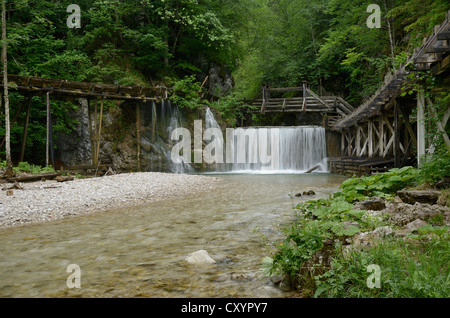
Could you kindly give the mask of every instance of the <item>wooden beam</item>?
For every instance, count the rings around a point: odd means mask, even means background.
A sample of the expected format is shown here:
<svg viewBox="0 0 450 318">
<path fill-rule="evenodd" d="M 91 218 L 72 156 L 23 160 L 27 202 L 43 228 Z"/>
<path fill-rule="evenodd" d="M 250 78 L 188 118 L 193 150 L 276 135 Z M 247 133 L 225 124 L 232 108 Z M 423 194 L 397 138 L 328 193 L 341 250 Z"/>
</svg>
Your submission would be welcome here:
<svg viewBox="0 0 450 318">
<path fill-rule="evenodd" d="M 50 130 L 50 92 L 47 92 L 46 97 L 46 155 L 45 159 L 46 167 L 50 166 L 49 165 L 49 150 Z"/>
<path fill-rule="evenodd" d="M 28 98 L 28 102 L 26 115 L 24 127 L 23 132 L 22 142 L 21 146 L 21 150 L 19 160 L 19 162 L 23 162 L 26 145 L 27 134 L 29 122 L 30 114 L 32 103 L 32 98 L 31 94 Z"/>
<path fill-rule="evenodd" d="M 399 167 L 400 161 L 400 152 L 399 142 L 400 135 L 399 137 L 400 132 L 399 125 L 400 125 L 399 116 L 398 104 L 396 101 L 394 104 L 394 130 L 395 128 L 394 135 L 394 157 L 395 167 Z"/>
<path fill-rule="evenodd" d="M 136 105 L 136 128 L 137 148 L 137 168 L 139 172 L 141 169 L 140 162 L 141 142 L 140 129 L 141 131 L 141 122 L 140 109 L 141 105 L 142 104 L 138 103 Z M 206 81 L 207 77 L 205 80 Z"/>
<path fill-rule="evenodd" d="M 369 158 L 372 158 L 373 156 L 373 137 L 373 120 L 369 120 L 368 125 L 368 154 Z"/>
<path fill-rule="evenodd" d="M 98 139 L 96 153 L 96 166 L 98 166 L 99 160 L 98 162 L 99 156 L 100 145 L 101 139 L 102 123 L 103 111 L 103 107 L 104 101 L 102 97 L 100 104 L 100 114 L 98 132 Z"/>
<path fill-rule="evenodd" d="M 417 94 L 417 155 L 419 168 L 424 160 L 423 156 L 425 155 L 425 141 L 426 143 L 425 134 L 425 97 L 423 92 L 419 91 Z"/>
</svg>

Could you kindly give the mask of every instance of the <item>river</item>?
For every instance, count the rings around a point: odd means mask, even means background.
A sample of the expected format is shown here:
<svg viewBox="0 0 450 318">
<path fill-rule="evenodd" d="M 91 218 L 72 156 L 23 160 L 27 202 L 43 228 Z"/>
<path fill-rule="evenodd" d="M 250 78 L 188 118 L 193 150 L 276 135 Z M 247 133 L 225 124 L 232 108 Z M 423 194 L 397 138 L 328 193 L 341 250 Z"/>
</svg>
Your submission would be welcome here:
<svg viewBox="0 0 450 318">
<path fill-rule="evenodd" d="M 261 271 L 261 260 L 273 251 L 272 243 L 283 238 L 280 227 L 293 219 L 294 213 L 293 208 L 298 202 L 327 196 L 336 190 L 346 178 L 326 173 L 307 174 L 279 174 L 275 175 L 253 174 L 214 174 L 222 180 L 222 186 L 215 190 L 194 197 L 156 202 L 145 206 L 101 212 L 90 215 L 43 224 L 33 225 L 0 232 L 0 297 L 144 297 L 167 298 L 282 297 L 293 297 L 292 293 L 279 291 Z M 210 265 L 192 265 L 184 261 L 188 254 L 199 250 L 206 250 L 217 263 Z M 66 270 L 70 264 L 76 264 L 80 270 L 80 288 L 69 288 L 67 282 L 72 272 Z M 295 197 L 295 193 L 311 189 L 317 192 L 315 196 Z"/>
</svg>

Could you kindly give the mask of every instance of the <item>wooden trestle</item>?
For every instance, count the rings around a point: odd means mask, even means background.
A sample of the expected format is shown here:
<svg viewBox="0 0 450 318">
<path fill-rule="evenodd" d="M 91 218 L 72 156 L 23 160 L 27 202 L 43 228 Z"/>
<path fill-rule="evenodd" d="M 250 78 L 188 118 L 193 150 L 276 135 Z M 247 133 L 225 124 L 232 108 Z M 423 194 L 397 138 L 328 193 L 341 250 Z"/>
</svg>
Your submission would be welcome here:
<svg viewBox="0 0 450 318">
<path fill-rule="evenodd" d="M 430 147 L 430 141 L 426 139 L 426 125 L 436 125 L 443 135 L 446 146 L 450 149 L 450 139 L 446 131 L 446 127 L 450 114 L 450 106 L 441 118 L 432 123 L 425 123 L 426 112 L 432 117 L 437 117 L 435 107 L 432 101 L 419 92 L 416 96 L 410 96 L 402 97 L 404 90 L 403 85 L 409 81 L 407 77 L 412 68 L 418 71 L 429 71 L 431 75 L 441 77 L 444 86 L 435 90 L 447 90 L 450 85 L 450 48 L 449 44 L 450 36 L 450 10 L 444 22 L 440 25 L 436 26 L 432 35 L 424 40 L 422 46 L 414 50 L 414 52 L 401 67 L 392 74 L 387 74 L 383 84 L 371 98 L 353 112 L 342 117 L 328 128 L 340 134 L 341 138 L 340 157 L 330 158 L 331 172 L 360 175 L 387 170 L 394 167 L 415 164 L 420 165 L 425 154 L 433 151 Z M 414 107 L 417 109 L 417 116 L 412 116 Z"/>
<path fill-rule="evenodd" d="M 47 115 L 46 164 L 49 165 L 51 154 L 51 162 L 55 165 L 52 130 L 50 96 L 60 97 L 87 98 L 88 104 L 92 160 L 92 166 L 63 167 L 66 169 L 81 170 L 97 169 L 102 166 L 99 162 L 99 157 L 102 126 L 104 100 L 113 100 L 136 101 L 137 153 L 138 169 L 140 169 L 140 111 L 141 103 L 152 102 L 167 98 L 168 93 L 168 89 L 162 86 L 152 87 L 148 87 L 133 85 L 121 85 L 71 81 L 56 79 L 51 79 L 32 76 L 24 76 L 8 74 L 8 86 L 11 92 L 17 91 L 28 96 L 26 120 L 24 128 L 21 152 L 19 161 L 23 161 L 29 120 L 30 120 L 30 109 L 32 106 L 32 96 L 40 95 L 46 97 Z M 4 87 L 3 77 L 0 78 L 0 86 Z M 20 106 L 15 118 L 19 115 L 23 106 Z M 90 104 L 93 99 L 95 102 L 94 107 Z M 2 147 L 4 139 L 0 145 Z M 15 120 L 11 123 L 14 124 Z"/>
</svg>

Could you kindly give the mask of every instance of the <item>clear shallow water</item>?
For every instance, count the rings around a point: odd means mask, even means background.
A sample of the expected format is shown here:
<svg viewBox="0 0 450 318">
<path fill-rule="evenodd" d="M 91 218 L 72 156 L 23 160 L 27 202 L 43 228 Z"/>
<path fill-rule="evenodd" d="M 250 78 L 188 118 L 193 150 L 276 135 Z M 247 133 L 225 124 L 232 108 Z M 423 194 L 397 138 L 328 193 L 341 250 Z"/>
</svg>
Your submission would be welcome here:
<svg viewBox="0 0 450 318">
<path fill-rule="evenodd" d="M 292 208 L 296 203 L 314 198 L 325 197 L 336 190 L 346 178 L 323 173 L 286 175 L 240 174 L 212 175 L 222 179 L 224 186 L 213 191 L 186 198 L 168 200 L 138 207 L 108 211 L 51 223 L 24 227 L 0 232 L 0 297 L 208 297 L 289 297 L 293 295 L 276 289 L 261 270 L 261 259 L 270 254 L 271 248 L 262 238 L 262 234 L 272 242 L 283 238 L 279 230 L 280 225 L 289 222 L 293 216 Z M 206 250 L 217 263 L 213 265 L 194 266 L 184 261 L 188 254 L 201 249 Z M 77 264 L 81 270 L 81 288 L 67 288 L 66 281 L 71 273 L 66 272 L 68 264 Z M 310 189 L 316 191 L 316 196 L 295 198 L 295 194 Z"/>
</svg>

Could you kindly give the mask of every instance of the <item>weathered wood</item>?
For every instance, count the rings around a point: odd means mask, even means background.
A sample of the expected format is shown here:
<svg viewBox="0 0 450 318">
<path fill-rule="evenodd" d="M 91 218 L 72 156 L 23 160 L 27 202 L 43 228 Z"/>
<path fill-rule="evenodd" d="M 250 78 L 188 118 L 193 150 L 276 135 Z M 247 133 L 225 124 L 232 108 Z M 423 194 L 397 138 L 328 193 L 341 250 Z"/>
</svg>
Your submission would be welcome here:
<svg viewBox="0 0 450 318">
<path fill-rule="evenodd" d="M 368 154 L 369 158 L 372 158 L 373 156 L 373 137 L 373 120 L 369 120 L 368 125 Z"/>
<path fill-rule="evenodd" d="M 52 179 L 60 175 L 62 173 L 57 172 L 55 173 L 46 173 L 29 175 L 10 178 L 7 179 L 8 182 L 16 182 L 14 181 L 20 182 L 24 182 L 40 180 L 45 179 L 45 180 Z"/>
<path fill-rule="evenodd" d="M 131 85 L 132 86 L 123 86 L 112 84 L 93 83 L 83 82 L 74 82 L 57 79 L 50 79 L 37 77 L 23 76 L 8 73 L 9 81 L 18 84 L 13 88 L 20 91 L 45 92 L 51 91 L 55 94 L 91 97 L 102 97 L 106 99 L 129 100 L 143 100 L 145 101 L 156 100 L 162 96 L 167 96 L 167 88 L 163 87 L 147 87 Z M 3 86 L 4 81 L 0 78 L 0 86 Z"/>
<path fill-rule="evenodd" d="M 49 166 L 49 150 L 50 130 L 50 92 L 47 92 L 46 97 L 46 162 L 45 160 L 46 166 Z"/>
<path fill-rule="evenodd" d="M 28 102 L 26 115 L 25 122 L 24 126 L 22 139 L 21 150 L 19 160 L 19 162 L 23 162 L 26 144 L 27 135 L 29 122 L 30 114 L 32 103 L 32 97 L 31 94 L 28 98 Z"/>
<path fill-rule="evenodd" d="M 97 137 L 98 137 L 96 153 L 96 164 L 94 165 L 98 166 L 99 160 L 99 156 L 101 137 L 102 126 L 103 110 L 104 102 L 103 97 L 100 102 L 100 113 L 99 122 L 98 133 Z"/>
<path fill-rule="evenodd" d="M 310 173 L 316 170 L 320 167 L 320 165 L 316 165 L 306 171 L 305 173 Z"/>
<path fill-rule="evenodd" d="M 400 161 L 400 149 L 399 145 L 400 141 L 400 135 L 399 137 L 400 131 L 400 129 L 399 124 L 400 126 L 399 115 L 398 104 L 399 103 L 395 102 L 394 107 L 394 129 L 395 127 L 394 136 L 394 157 L 395 167 L 399 167 Z"/>
<path fill-rule="evenodd" d="M 425 135 L 425 98 L 424 93 L 419 91 L 417 94 L 417 152 L 418 164 L 420 167 L 423 162 L 423 157 L 425 154 L 425 140 L 426 142 Z"/>
<path fill-rule="evenodd" d="M 141 143 L 141 135 L 140 137 L 141 124 L 140 107 L 141 107 L 140 103 L 137 103 L 136 106 L 136 125 L 137 151 L 137 163 L 138 171 L 140 171 L 140 161 Z"/>
</svg>

